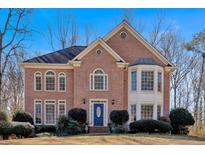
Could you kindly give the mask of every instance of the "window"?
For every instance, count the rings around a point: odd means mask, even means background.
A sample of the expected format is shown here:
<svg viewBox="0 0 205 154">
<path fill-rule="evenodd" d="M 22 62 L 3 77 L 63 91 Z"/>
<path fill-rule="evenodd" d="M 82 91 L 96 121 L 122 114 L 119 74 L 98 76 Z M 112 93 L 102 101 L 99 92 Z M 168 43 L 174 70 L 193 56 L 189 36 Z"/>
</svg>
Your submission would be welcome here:
<svg viewBox="0 0 205 154">
<path fill-rule="evenodd" d="M 41 100 L 37 100 L 39 101 L 35 101 L 34 110 L 34 115 L 35 119 L 34 117 L 34 122 L 37 126 L 38 125 L 42 124 L 42 104 Z"/>
<path fill-rule="evenodd" d="M 66 105 L 65 101 L 59 101 L 58 104 L 58 115 L 59 117 L 65 115 L 66 115 Z"/>
<path fill-rule="evenodd" d="M 131 122 L 136 121 L 136 106 L 137 105 L 133 104 L 131 106 Z"/>
<path fill-rule="evenodd" d="M 108 78 L 107 73 L 106 75 L 102 69 L 96 69 L 90 76 L 90 89 L 93 90 L 107 90 L 108 88 L 107 83 L 108 85 Z"/>
<path fill-rule="evenodd" d="M 136 91 L 137 89 L 137 73 L 138 72 L 135 71 L 131 72 L 131 89 L 132 91 Z"/>
<path fill-rule="evenodd" d="M 66 85 L 66 78 L 64 73 L 60 73 L 59 76 L 59 91 L 65 91 Z"/>
<path fill-rule="evenodd" d="M 160 120 L 161 114 L 161 105 L 157 105 L 157 120 Z"/>
<path fill-rule="evenodd" d="M 153 119 L 153 105 L 141 105 L 141 118 L 142 120 L 147 119 Z"/>
<path fill-rule="evenodd" d="M 46 91 L 55 91 L 55 73 L 51 71 L 48 71 L 46 74 Z"/>
<path fill-rule="evenodd" d="M 55 101 L 46 101 L 45 106 L 45 123 L 47 124 L 51 124 L 51 125 L 55 124 L 55 116 L 56 118 L 55 113 Z"/>
<path fill-rule="evenodd" d="M 161 92 L 162 88 L 162 73 L 160 72 L 158 72 L 158 91 Z"/>
<path fill-rule="evenodd" d="M 127 37 L 127 33 L 123 31 L 120 33 L 120 35 L 121 39 L 125 39 Z"/>
<path fill-rule="evenodd" d="M 35 81 L 34 86 L 36 88 L 33 88 L 37 91 L 41 91 L 42 89 L 42 74 L 40 72 L 36 72 L 34 76 L 35 77 L 34 80 Z"/>
<path fill-rule="evenodd" d="M 147 91 L 153 91 L 154 87 L 154 72 L 152 71 L 142 71 L 141 76 L 141 90 L 147 90 L 145 91 L 149 90 Z"/>
</svg>

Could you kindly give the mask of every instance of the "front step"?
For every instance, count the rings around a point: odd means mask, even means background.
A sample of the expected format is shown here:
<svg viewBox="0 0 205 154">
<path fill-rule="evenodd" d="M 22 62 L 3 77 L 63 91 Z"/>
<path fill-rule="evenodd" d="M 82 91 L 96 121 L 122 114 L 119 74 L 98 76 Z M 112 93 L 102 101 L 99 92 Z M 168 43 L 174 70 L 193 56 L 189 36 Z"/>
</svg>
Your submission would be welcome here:
<svg viewBox="0 0 205 154">
<path fill-rule="evenodd" d="M 109 133 L 109 127 L 90 127 L 89 129 L 89 133 Z"/>
</svg>

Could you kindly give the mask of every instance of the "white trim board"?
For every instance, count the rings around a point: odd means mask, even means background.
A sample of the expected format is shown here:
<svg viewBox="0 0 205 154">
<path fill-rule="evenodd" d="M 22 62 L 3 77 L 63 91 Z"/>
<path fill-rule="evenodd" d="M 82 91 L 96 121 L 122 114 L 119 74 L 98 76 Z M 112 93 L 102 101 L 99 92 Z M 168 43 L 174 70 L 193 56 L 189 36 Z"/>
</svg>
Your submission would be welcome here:
<svg viewBox="0 0 205 154">
<path fill-rule="evenodd" d="M 79 54 L 71 60 L 73 61 L 80 60 L 94 48 L 98 45 L 100 45 L 109 53 L 118 61 L 120 62 L 120 61 L 124 63 L 125 63 L 125 60 L 118 55 L 112 48 L 105 43 L 103 39 L 99 38 L 97 40 L 92 43 L 85 49 Z"/>
</svg>

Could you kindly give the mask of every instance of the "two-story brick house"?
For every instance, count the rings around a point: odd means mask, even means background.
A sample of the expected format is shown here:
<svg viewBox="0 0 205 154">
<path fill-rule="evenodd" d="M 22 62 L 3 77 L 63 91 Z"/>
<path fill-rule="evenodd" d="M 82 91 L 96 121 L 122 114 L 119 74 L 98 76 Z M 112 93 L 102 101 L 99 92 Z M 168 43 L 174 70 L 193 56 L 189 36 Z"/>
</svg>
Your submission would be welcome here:
<svg viewBox="0 0 205 154">
<path fill-rule="evenodd" d="M 98 38 L 88 46 L 74 46 L 24 61 L 21 65 L 24 71 L 25 85 L 25 110 L 34 116 L 35 124 L 39 125 L 43 124 L 48 125 L 56 123 L 56 119 L 61 115 L 65 114 L 71 109 L 75 107 L 86 109 L 88 122 L 91 127 L 106 127 L 109 122 L 109 115 L 112 110 L 128 110 L 130 117 L 129 122 L 134 120 L 145 119 L 156 119 L 161 116 L 169 114 L 170 80 L 170 74 L 174 69 L 173 65 L 153 47 L 125 21 L 124 21 L 115 28 L 103 38 Z"/>
</svg>

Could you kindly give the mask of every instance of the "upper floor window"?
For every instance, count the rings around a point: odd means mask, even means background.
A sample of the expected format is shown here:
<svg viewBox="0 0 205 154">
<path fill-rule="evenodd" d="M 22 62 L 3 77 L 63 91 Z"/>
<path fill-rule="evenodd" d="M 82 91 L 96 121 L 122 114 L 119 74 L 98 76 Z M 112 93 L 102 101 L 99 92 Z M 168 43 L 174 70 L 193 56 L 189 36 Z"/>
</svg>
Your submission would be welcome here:
<svg viewBox="0 0 205 154">
<path fill-rule="evenodd" d="M 45 76 L 46 80 L 46 91 L 55 91 L 55 73 L 52 71 L 48 71 Z"/>
<path fill-rule="evenodd" d="M 136 91 L 137 89 L 137 73 L 138 72 L 135 71 L 131 72 L 131 89 L 132 91 Z"/>
<path fill-rule="evenodd" d="M 66 87 L 66 77 L 64 73 L 60 73 L 58 77 L 59 81 L 59 86 L 58 84 L 59 90 L 60 91 L 65 91 Z"/>
<path fill-rule="evenodd" d="M 34 85 L 34 89 L 37 91 L 41 91 L 42 89 L 42 76 L 41 72 L 36 72 L 34 76 L 34 83 L 35 81 Z"/>
<path fill-rule="evenodd" d="M 108 75 L 104 73 L 105 72 L 101 69 L 96 69 L 96 71 L 95 69 L 91 75 L 90 73 L 90 89 L 93 90 L 107 90 L 108 88 Z"/>
<path fill-rule="evenodd" d="M 160 72 L 158 72 L 158 84 L 157 88 L 158 86 L 158 91 L 161 92 L 162 90 L 162 73 Z"/>
<path fill-rule="evenodd" d="M 152 71 L 142 71 L 141 74 L 141 90 L 149 91 L 153 91 L 154 89 L 154 72 Z"/>
</svg>

